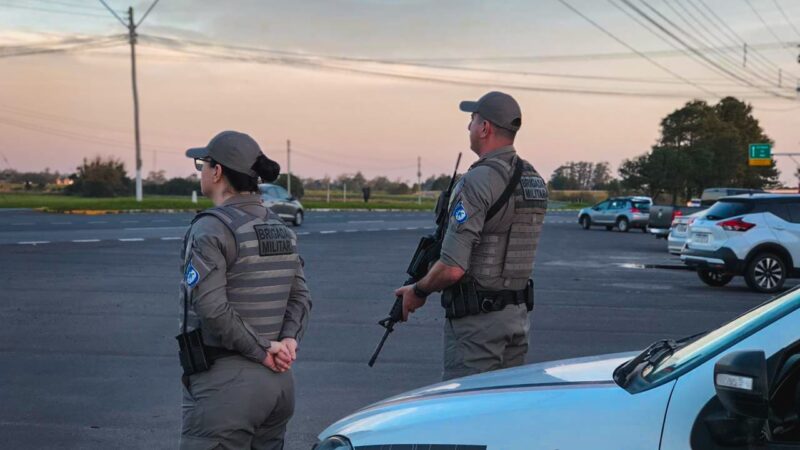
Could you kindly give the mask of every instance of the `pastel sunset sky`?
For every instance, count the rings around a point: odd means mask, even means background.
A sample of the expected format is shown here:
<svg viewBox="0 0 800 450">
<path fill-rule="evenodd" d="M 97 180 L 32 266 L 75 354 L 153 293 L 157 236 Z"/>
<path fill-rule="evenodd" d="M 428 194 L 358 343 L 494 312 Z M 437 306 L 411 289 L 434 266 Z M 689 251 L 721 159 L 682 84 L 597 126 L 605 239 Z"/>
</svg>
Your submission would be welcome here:
<svg viewBox="0 0 800 450">
<path fill-rule="evenodd" d="M 458 103 L 496 89 L 513 94 L 523 109 L 523 124 L 516 148 L 547 178 L 555 167 L 569 160 L 609 161 L 615 169 L 622 160 L 646 152 L 657 138 L 661 118 L 695 97 L 713 102 L 728 94 L 749 102 L 778 152 L 800 151 L 800 102 L 796 95 L 800 33 L 800 0 L 593 0 L 427 1 L 415 0 L 213 1 L 161 0 L 141 26 L 137 57 L 140 101 L 143 171 L 165 170 L 168 176 L 191 175 L 194 167 L 182 154 L 187 147 L 203 145 L 220 130 L 235 129 L 254 135 L 266 153 L 286 166 L 286 139 L 292 139 L 292 172 L 305 178 L 361 171 L 368 177 L 379 175 L 415 180 L 417 156 L 421 156 L 423 177 L 449 172 L 459 150 L 471 163 L 466 127 L 469 117 L 458 110 Z M 133 122 L 129 47 L 122 36 L 127 30 L 96 0 L 7 0 L 0 8 L 0 169 L 72 171 L 88 155 L 113 155 L 125 161 L 130 175 L 134 166 Z M 681 40 L 732 48 L 701 53 L 715 64 L 676 50 L 681 45 L 663 36 L 628 4 L 667 25 L 667 18 L 682 30 Z M 778 158 L 783 181 L 795 185 L 794 161 Z M 20 49 L 62 49 L 76 43 L 72 51 L 7 57 Z M 129 2 L 107 0 L 123 19 Z M 151 3 L 134 1 L 132 5 L 138 19 Z M 610 32 L 627 46 L 592 25 L 568 5 Z M 742 42 L 752 46 L 744 69 Z M 712 10 L 729 28 L 713 20 Z"/>
</svg>

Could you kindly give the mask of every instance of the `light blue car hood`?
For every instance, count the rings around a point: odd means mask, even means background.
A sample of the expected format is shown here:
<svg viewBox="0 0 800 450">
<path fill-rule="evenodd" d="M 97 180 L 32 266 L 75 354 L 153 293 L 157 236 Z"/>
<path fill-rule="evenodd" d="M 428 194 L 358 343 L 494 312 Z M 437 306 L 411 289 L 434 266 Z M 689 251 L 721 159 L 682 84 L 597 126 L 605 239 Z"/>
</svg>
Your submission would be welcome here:
<svg viewBox="0 0 800 450">
<path fill-rule="evenodd" d="M 616 433 L 626 434 L 626 427 L 640 430 L 623 445 L 617 438 L 610 442 L 615 450 L 628 449 L 657 448 L 664 416 L 672 384 L 633 395 L 616 385 L 612 379 L 614 369 L 637 353 L 613 354 L 535 364 L 452 380 L 405 393 L 374 404 L 336 422 L 321 433 L 320 439 L 335 435 L 347 436 L 355 446 L 390 444 L 476 444 L 505 449 L 562 448 L 604 448 L 593 434 L 595 429 L 604 436 L 612 436 Z M 530 439 L 518 443 L 521 435 L 537 437 L 535 446 Z M 575 425 L 581 423 L 582 433 L 575 433 Z"/>
</svg>

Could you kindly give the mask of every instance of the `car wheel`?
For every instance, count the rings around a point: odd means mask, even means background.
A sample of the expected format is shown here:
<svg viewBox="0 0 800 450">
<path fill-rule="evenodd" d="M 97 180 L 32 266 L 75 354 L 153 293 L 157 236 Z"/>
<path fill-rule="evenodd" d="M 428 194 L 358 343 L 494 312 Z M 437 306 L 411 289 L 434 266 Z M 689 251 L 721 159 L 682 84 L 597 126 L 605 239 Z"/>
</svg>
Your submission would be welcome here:
<svg viewBox="0 0 800 450">
<path fill-rule="evenodd" d="M 302 225 L 304 218 L 303 212 L 298 210 L 294 215 L 293 224 L 298 227 Z"/>
<path fill-rule="evenodd" d="M 583 215 L 582 217 L 581 215 L 579 222 L 582 228 L 586 230 L 588 230 L 591 226 L 591 218 L 587 215 Z"/>
<path fill-rule="evenodd" d="M 616 223 L 616 227 L 622 232 L 628 232 L 630 227 L 629 228 L 629 223 L 627 219 L 623 217 L 618 219 Z"/>
<path fill-rule="evenodd" d="M 710 286 L 717 287 L 721 287 L 726 285 L 733 279 L 733 275 L 728 273 L 721 272 L 708 269 L 698 269 L 697 273 L 700 279 L 706 284 Z"/>
<path fill-rule="evenodd" d="M 786 265 L 782 258 L 772 253 L 761 253 L 752 258 L 747 267 L 745 275 L 745 279 L 748 286 L 755 291 L 766 293 L 773 293 L 778 291 L 782 288 L 787 276 L 787 272 Z"/>
</svg>

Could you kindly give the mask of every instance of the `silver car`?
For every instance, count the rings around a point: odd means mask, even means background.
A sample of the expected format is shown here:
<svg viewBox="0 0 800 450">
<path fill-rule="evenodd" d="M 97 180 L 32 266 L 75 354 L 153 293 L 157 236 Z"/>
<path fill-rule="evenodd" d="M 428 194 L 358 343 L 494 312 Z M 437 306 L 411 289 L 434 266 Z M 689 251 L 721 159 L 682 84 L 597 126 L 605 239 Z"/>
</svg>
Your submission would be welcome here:
<svg viewBox="0 0 800 450">
<path fill-rule="evenodd" d="M 320 434 L 316 450 L 434 449 L 439 450 L 550 450 L 554 449 L 647 450 L 800 449 L 800 292 L 796 289 L 759 306 L 712 331 L 680 340 L 664 339 L 655 342 L 640 353 L 615 354 L 536 364 L 447 381 L 378 402 L 334 423 Z"/>
<path fill-rule="evenodd" d="M 301 203 L 295 197 L 291 196 L 287 190 L 281 186 L 273 184 L 266 183 L 258 185 L 261 193 L 262 202 L 264 206 L 270 209 L 284 220 L 292 223 L 296 226 L 300 226 L 304 220 L 304 209 Z"/>
<path fill-rule="evenodd" d="M 583 228 L 588 230 L 593 226 L 604 226 L 609 231 L 616 227 L 619 231 L 626 232 L 633 228 L 639 228 L 646 232 L 652 200 L 648 197 L 617 197 L 610 198 L 591 207 L 580 209 L 578 216 L 578 222 Z"/>
<path fill-rule="evenodd" d="M 704 210 L 685 216 L 679 216 L 674 219 L 670 228 L 668 239 L 668 249 L 669 253 L 679 255 L 684 246 L 689 235 L 689 226 L 698 218 L 702 217 L 708 210 Z"/>
</svg>

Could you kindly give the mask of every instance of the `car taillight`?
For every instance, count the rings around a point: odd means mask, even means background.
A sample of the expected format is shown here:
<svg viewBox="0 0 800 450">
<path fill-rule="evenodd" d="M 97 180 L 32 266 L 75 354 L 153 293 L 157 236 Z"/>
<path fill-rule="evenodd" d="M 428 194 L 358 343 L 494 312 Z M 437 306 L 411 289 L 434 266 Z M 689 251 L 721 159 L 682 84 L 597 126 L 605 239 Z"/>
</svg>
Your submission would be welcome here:
<svg viewBox="0 0 800 450">
<path fill-rule="evenodd" d="M 672 217 L 673 221 L 676 217 L 678 217 L 682 216 L 682 211 L 675 209 L 674 209 L 672 213 Z"/>
<path fill-rule="evenodd" d="M 724 230 L 729 231 L 745 232 L 756 226 L 756 225 L 752 223 L 746 222 L 741 218 L 737 218 L 735 219 L 719 222 L 716 224 L 724 229 Z"/>
<path fill-rule="evenodd" d="M 642 213 L 641 212 L 641 210 L 635 207 L 632 207 L 631 209 L 631 213 L 636 214 Z"/>
</svg>

